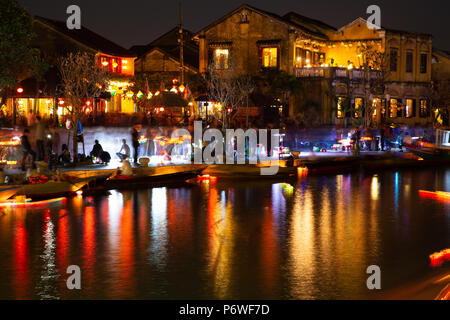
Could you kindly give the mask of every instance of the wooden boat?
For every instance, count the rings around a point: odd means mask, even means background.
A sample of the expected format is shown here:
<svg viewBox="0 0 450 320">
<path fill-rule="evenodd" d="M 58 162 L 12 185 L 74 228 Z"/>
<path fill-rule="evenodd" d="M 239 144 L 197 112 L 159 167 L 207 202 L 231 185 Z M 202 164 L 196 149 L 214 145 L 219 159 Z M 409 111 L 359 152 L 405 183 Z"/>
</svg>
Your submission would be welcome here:
<svg viewBox="0 0 450 320">
<path fill-rule="evenodd" d="M 424 160 L 431 160 L 450 161 L 450 130 L 446 129 L 436 129 L 436 141 L 434 144 L 420 140 L 415 141 L 413 144 L 403 144 L 407 149 L 414 154 Z"/>
<path fill-rule="evenodd" d="M 19 190 L 22 187 L 17 186 L 13 186 L 8 185 L 4 186 L 0 186 L 0 201 L 4 201 L 10 198 L 16 194 Z"/>
<path fill-rule="evenodd" d="M 178 165 L 176 166 L 155 167 L 135 168 L 133 170 L 133 176 L 127 176 L 115 174 L 108 178 L 104 185 L 104 188 L 109 189 L 117 189 L 136 186 L 154 185 L 160 183 L 168 183 L 178 181 L 185 181 L 198 176 L 208 165 Z"/>
<path fill-rule="evenodd" d="M 65 204 L 65 202 L 67 198 L 63 197 L 59 198 L 52 199 L 39 201 L 30 201 L 30 199 L 27 199 L 23 202 L 15 200 L 7 200 L 0 203 L 0 208 L 12 208 L 17 209 L 21 208 L 32 209 L 43 208 L 47 208 L 50 206 Z"/>
<path fill-rule="evenodd" d="M 64 196 L 68 195 L 72 195 L 79 191 L 91 181 L 92 181 L 92 178 L 84 178 L 80 179 L 69 180 L 55 181 L 49 181 L 45 183 L 39 184 L 30 184 L 16 185 L 19 189 L 16 195 L 22 195 L 32 199 L 55 198 Z"/>
</svg>

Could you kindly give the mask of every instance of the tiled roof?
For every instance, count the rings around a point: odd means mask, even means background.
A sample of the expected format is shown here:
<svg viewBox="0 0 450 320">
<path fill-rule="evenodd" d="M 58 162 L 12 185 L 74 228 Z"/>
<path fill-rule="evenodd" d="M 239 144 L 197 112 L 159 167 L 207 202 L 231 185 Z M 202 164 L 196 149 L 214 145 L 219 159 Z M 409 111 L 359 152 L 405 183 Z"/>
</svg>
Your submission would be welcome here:
<svg viewBox="0 0 450 320">
<path fill-rule="evenodd" d="M 146 45 L 140 45 L 131 47 L 130 49 L 136 56 L 141 57 L 154 49 L 158 49 L 168 55 L 172 58 L 178 61 L 180 60 L 180 49 L 178 41 L 179 33 L 179 27 L 175 27 L 150 43 Z M 183 29 L 184 47 L 184 60 L 186 64 L 197 69 L 198 69 L 199 65 L 199 61 L 198 57 L 199 51 L 198 45 L 192 40 L 194 34 L 188 30 Z"/>
<path fill-rule="evenodd" d="M 40 22 L 44 24 L 58 32 L 96 51 L 111 55 L 125 57 L 134 57 L 135 55 L 128 50 L 120 46 L 92 31 L 84 27 L 78 30 L 77 29 L 69 30 L 67 27 L 65 22 L 50 19 L 42 17 L 36 16 L 35 20 Z"/>
</svg>

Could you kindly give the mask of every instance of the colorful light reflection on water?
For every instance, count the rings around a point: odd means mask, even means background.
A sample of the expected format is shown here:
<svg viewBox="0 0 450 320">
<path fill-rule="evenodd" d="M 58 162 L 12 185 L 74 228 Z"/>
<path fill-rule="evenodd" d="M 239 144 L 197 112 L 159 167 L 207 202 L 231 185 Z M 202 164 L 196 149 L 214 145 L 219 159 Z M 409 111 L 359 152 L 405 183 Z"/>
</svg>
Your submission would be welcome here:
<svg viewBox="0 0 450 320">
<path fill-rule="evenodd" d="M 363 175 L 315 176 L 304 177 L 296 183 L 238 182 L 197 183 L 176 188 L 158 188 L 130 191 L 112 191 L 105 196 L 76 197 L 63 204 L 46 209 L 7 209 L 0 216 L 0 299 L 204 299 L 307 299 L 366 298 L 369 293 L 365 285 L 367 266 L 374 264 L 381 266 L 383 274 L 383 288 L 388 289 L 422 277 L 431 271 L 428 255 L 448 247 L 450 242 L 450 203 L 419 197 L 420 189 L 450 191 L 448 183 L 449 171 L 390 172 Z M 80 265 L 82 272 L 82 291 L 69 291 L 66 287 L 66 268 L 70 265 Z M 440 268 L 449 268 L 447 263 Z"/>
</svg>

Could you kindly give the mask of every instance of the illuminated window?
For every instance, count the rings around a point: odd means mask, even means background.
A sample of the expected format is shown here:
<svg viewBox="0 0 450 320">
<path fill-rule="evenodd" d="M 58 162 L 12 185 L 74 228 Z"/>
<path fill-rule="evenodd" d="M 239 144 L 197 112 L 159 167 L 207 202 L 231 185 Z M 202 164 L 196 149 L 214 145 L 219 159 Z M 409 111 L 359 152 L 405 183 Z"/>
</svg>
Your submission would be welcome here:
<svg viewBox="0 0 450 320">
<path fill-rule="evenodd" d="M 411 99 L 406 99 L 405 114 L 406 117 L 409 118 L 414 117 L 415 115 L 415 100 Z"/>
<path fill-rule="evenodd" d="M 398 100 L 396 99 L 390 99 L 389 110 L 389 117 L 392 118 L 396 118 L 398 115 Z"/>
<path fill-rule="evenodd" d="M 380 114 L 383 116 L 384 112 L 382 104 L 382 100 L 378 98 L 374 98 L 372 102 L 372 118 L 375 122 L 379 113 Z"/>
<path fill-rule="evenodd" d="M 219 70 L 229 69 L 229 49 L 215 49 L 214 54 L 214 60 L 215 68 Z"/>
<path fill-rule="evenodd" d="M 278 49 L 276 48 L 263 48 L 262 51 L 262 66 L 265 68 L 276 68 L 278 65 Z"/>
<path fill-rule="evenodd" d="M 295 64 L 297 68 L 299 68 L 303 67 L 303 64 L 305 60 L 304 51 L 304 50 L 299 47 L 296 47 L 296 57 Z"/>
<path fill-rule="evenodd" d="M 425 118 L 429 116 L 430 114 L 429 106 L 428 105 L 428 101 L 425 99 L 421 99 L 420 102 L 420 108 L 419 113 L 420 117 Z"/>
<path fill-rule="evenodd" d="M 319 53 L 319 62 L 318 62 L 320 65 L 325 64 L 326 60 L 326 58 L 325 60 L 326 56 L 325 53 Z"/>
<path fill-rule="evenodd" d="M 344 106 L 345 98 L 343 97 L 338 97 L 337 102 L 337 108 L 336 117 L 339 119 L 344 119 L 345 114 L 344 113 Z"/>
<path fill-rule="evenodd" d="M 363 108 L 364 99 L 362 98 L 355 98 L 353 114 L 353 118 L 356 119 L 362 118 L 362 114 Z"/>
</svg>

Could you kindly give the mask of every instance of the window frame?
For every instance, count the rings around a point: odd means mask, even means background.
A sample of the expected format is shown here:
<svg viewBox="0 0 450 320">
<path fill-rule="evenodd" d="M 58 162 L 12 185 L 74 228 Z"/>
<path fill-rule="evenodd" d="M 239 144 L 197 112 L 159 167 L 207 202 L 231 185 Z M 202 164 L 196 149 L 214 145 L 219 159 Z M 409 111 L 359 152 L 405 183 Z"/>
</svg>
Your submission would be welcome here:
<svg viewBox="0 0 450 320">
<path fill-rule="evenodd" d="M 414 51 L 412 50 L 407 50 L 405 56 L 405 72 L 408 73 L 413 73 L 414 71 Z"/>
<path fill-rule="evenodd" d="M 419 99 L 419 117 L 422 118 L 428 118 L 430 115 L 430 110 L 429 99 L 425 99 L 427 98 L 423 99 Z M 422 102 L 425 102 L 425 106 L 423 108 Z"/>
<path fill-rule="evenodd" d="M 390 98 L 389 101 L 389 106 L 388 115 L 389 117 L 387 118 L 393 119 L 398 118 L 399 100 L 400 99 L 394 98 Z M 396 101 L 395 106 L 395 110 L 393 113 L 392 108 L 392 103 L 394 99 Z"/>
<path fill-rule="evenodd" d="M 354 97 L 353 101 L 352 116 L 353 119 L 360 119 L 364 118 L 364 98 L 362 97 Z M 360 108 L 356 109 L 357 104 L 357 100 L 359 100 L 361 101 Z"/>
<path fill-rule="evenodd" d="M 416 99 L 414 98 L 406 98 L 405 101 L 406 102 L 405 107 L 405 118 L 409 118 L 407 119 L 414 118 L 416 115 Z M 411 101 L 411 106 L 408 105 L 408 101 Z M 409 107 L 411 107 L 410 113 L 409 111 Z"/>
<path fill-rule="evenodd" d="M 265 45 L 264 46 L 260 46 L 260 64 L 262 69 L 278 69 L 280 64 L 280 51 L 281 51 L 279 46 L 275 46 Z M 274 66 L 265 66 L 264 63 L 265 62 L 264 59 L 265 58 L 264 53 L 265 50 L 271 50 L 276 49 L 276 65 Z"/>
<path fill-rule="evenodd" d="M 231 49 L 228 47 L 218 47 L 216 48 L 212 48 L 213 61 L 215 70 L 229 70 L 230 68 L 230 55 Z M 227 51 L 226 61 L 225 59 L 222 66 L 221 64 L 218 68 L 218 60 L 216 52 L 220 50 L 221 51 Z"/>
<path fill-rule="evenodd" d="M 420 73 L 422 74 L 426 74 L 428 71 L 428 53 L 426 52 L 421 52 L 420 57 Z M 425 57 L 425 63 L 423 63 L 423 57 Z"/>
<path fill-rule="evenodd" d="M 390 54 L 389 61 L 390 66 L 389 68 L 390 72 L 397 72 L 398 70 L 398 57 L 399 49 L 394 47 L 391 47 L 390 50 Z M 393 55 L 393 52 L 395 52 L 395 55 Z M 392 58 L 395 57 L 395 59 Z M 395 68 L 392 67 L 396 66 L 395 67 Z"/>
</svg>

